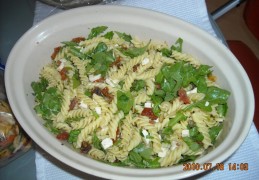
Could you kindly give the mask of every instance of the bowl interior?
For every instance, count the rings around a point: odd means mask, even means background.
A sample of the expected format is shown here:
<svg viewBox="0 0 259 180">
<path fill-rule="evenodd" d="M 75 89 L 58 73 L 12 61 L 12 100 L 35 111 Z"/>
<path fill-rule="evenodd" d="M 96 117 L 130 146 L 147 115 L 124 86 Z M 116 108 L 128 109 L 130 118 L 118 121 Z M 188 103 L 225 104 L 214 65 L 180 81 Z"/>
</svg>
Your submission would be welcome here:
<svg viewBox="0 0 259 180">
<path fill-rule="evenodd" d="M 161 177 L 180 178 L 187 177 L 203 171 L 186 172 L 182 171 L 182 165 L 166 168 L 149 170 L 145 170 L 115 167 L 95 161 L 76 153 L 69 146 L 65 146 L 60 142 L 42 125 L 42 121 L 35 113 L 33 109 L 34 105 L 34 98 L 30 84 L 38 79 L 40 70 L 43 66 L 51 61 L 49 56 L 53 53 L 53 48 L 59 46 L 61 41 L 66 41 L 79 36 L 87 36 L 91 28 L 102 25 L 108 26 L 110 30 L 114 30 L 124 32 L 140 38 L 144 40 L 154 40 L 167 41 L 169 45 L 175 42 L 179 36 L 184 40 L 183 49 L 184 52 L 191 54 L 205 64 L 211 65 L 221 87 L 230 91 L 229 108 L 223 131 L 220 135 L 215 148 L 208 154 L 198 159 L 197 162 L 203 163 L 210 162 L 214 165 L 223 161 L 233 153 L 241 144 L 245 138 L 252 122 L 254 107 L 253 93 L 250 82 L 244 70 L 238 61 L 224 45 L 206 32 L 190 24 L 173 17 L 159 13 L 137 8 L 110 6 L 93 6 L 70 10 L 53 16 L 43 21 L 28 31 L 17 43 L 13 49 L 8 59 L 5 75 L 5 79 L 8 98 L 15 115 L 22 126 L 35 142 L 52 155 L 67 164 L 75 168 L 84 172 L 103 177 L 114 178 L 124 177 L 125 178 L 152 178 Z"/>
</svg>

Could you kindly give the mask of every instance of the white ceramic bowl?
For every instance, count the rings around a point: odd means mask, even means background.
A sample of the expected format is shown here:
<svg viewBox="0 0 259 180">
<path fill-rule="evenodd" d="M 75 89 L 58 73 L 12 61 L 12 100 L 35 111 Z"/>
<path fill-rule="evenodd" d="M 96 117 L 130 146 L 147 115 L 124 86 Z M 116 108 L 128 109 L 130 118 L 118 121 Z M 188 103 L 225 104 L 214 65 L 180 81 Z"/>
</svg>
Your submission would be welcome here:
<svg viewBox="0 0 259 180">
<path fill-rule="evenodd" d="M 204 156 L 197 159 L 197 163 L 203 164 L 209 161 L 213 165 L 224 161 L 240 146 L 246 137 L 252 122 L 254 109 L 254 102 L 253 93 L 250 82 L 246 73 L 238 61 L 228 49 L 216 39 L 204 31 L 190 24 L 173 17 L 155 12 L 142 9 L 118 6 L 92 6 L 71 10 L 52 16 L 35 26 L 25 33 L 12 50 L 8 59 L 5 75 L 5 80 L 7 93 L 10 104 L 16 117 L 22 126 L 35 142 L 50 154 L 66 164 L 86 173 L 110 179 L 130 179 L 134 178 L 153 179 L 159 178 L 168 179 L 177 179 L 189 177 L 202 172 L 202 170 L 196 171 L 183 171 L 182 165 L 172 167 L 155 169 L 137 169 L 116 167 L 93 160 L 73 151 L 70 147 L 62 145 L 42 124 L 42 120 L 36 115 L 33 109 L 34 105 L 34 96 L 32 95 L 31 82 L 37 80 L 40 69 L 50 61 L 50 57 L 54 47 L 58 46 L 62 41 L 71 39 L 75 37 L 88 35 L 90 28 L 102 25 L 106 25 L 112 30 L 116 30 L 134 35 L 144 39 L 166 40 L 170 45 L 179 37 L 183 38 L 184 42 L 184 46 L 183 51 L 191 54 L 200 59 L 202 63 L 212 65 L 214 71 L 218 78 L 221 87 L 230 91 L 229 108 L 223 131 L 220 136 L 215 149 Z"/>
</svg>

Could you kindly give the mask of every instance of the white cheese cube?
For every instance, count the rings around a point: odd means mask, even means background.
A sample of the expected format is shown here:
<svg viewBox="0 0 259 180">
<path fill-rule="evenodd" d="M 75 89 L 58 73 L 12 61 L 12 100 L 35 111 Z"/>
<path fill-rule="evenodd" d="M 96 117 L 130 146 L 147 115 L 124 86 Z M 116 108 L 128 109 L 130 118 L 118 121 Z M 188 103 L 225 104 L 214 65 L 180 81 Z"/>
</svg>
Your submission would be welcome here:
<svg viewBox="0 0 259 180">
<path fill-rule="evenodd" d="M 86 105 L 82 100 L 79 104 L 79 108 L 80 107 L 84 109 L 87 109 L 88 107 L 87 103 Z"/>
<path fill-rule="evenodd" d="M 182 130 L 182 137 L 189 137 L 189 130 Z"/>
<path fill-rule="evenodd" d="M 146 108 L 152 108 L 152 103 L 148 101 L 144 104 L 145 109 Z"/>
<path fill-rule="evenodd" d="M 143 129 L 142 132 L 143 136 L 145 137 L 149 134 L 147 130 Z"/>
<path fill-rule="evenodd" d="M 147 58 L 145 58 L 143 59 L 141 64 L 144 65 L 148 64 L 150 60 Z"/>
<path fill-rule="evenodd" d="M 95 107 L 95 109 L 96 113 L 100 115 L 102 112 L 101 107 Z"/>
<path fill-rule="evenodd" d="M 113 144 L 113 140 L 110 138 L 105 138 L 101 143 L 103 148 L 106 149 L 112 146 Z"/>
<path fill-rule="evenodd" d="M 205 103 L 206 108 L 208 105 L 209 107 L 209 102 L 207 100 Z"/>
</svg>

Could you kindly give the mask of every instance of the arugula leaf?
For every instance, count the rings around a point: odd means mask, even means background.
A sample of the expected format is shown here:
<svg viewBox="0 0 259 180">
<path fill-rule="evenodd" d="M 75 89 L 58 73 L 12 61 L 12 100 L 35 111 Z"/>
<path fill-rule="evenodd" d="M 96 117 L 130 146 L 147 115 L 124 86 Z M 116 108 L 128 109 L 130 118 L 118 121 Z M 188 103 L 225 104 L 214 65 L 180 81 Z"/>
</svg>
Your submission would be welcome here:
<svg viewBox="0 0 259 180">
<path fill-rule="evenodd" d="M 175 43 L 176 44 L 171 46 L 171 50 L 176 50 L 174 51 L 182 52 L 183 39 L 182 38 L 178 38 Z"/>
<path fill-rule="evenodd" d="M 119 165 L 123 165 L 125 164 L 129 165 L 133 165 L 140 168 L 153 168 L 160 167 L 159 159 L 161 158 L 157 157 L 152 157 L 152 155 L 153 153 L 151 148 L 146 146 L 145 144 L 141 143 L 132 150 L 129 152 L 129 156 L 124 162 L 123 160 L 123 164 L 119 164 Z"/>
<path fill-rule="evenodd" d="M 78 43 L 71 41 L 65 41 L 61 42 L 61 43 L 67 46 L 77 46 L 78 44 Z"/>
<path fill-rule="evenodd" d="M 155 77 L 155 82 L 161 84 L 164 80 L 164 76 L 161 70 Z"/>
<path fill-rule="evenodd" d="M 130 151 L 129 155 L 129 159 L 135 163 L 133 164 L 138 164 L 142 162 L 142 158 L 138 153 L 134 151 Z"/>
<path fill-rule="evenodd" d="M 107 51 L 103 52 L 99 52 L 95 53 L 92 57 L 93 59 L 90 64 L 92 65 L 92 66 L 95 70 L 95 74 L 102 74 L 104 77 L 109 68 L 111 63 L 115 60 L 114 55 L 113 57 L 113 53 L 114 52 L 110 51 L 105 52 Z"/>
<path fill-rule="evenodd" d="M 101 150 L 102 149 L 101 140 L 97 137 L 96 133 L 94 133 L 92 138 L 93 146 L 98 149 Z"/>
<path fill-rule="evenodd" d="M 197 156 L 193 155 L 188 156 L 190 155 L 182 155 L 182 159 L 180 159 L 179 163 L 183 163 L 189 161 L 195 162 L 194 161 L 196 160 Z"/>
<path fill-rule="evenodd" d="M 195 141 L 198 142 L 203 142 L 201 141 L 205 138 L 204 137 L 198 130 L 198 127 L 197 126 L 193 126 L 195 127 L 189 128 L 190 137 Z"/>
<path fill-rule="evenodd" d="M 128 42 L 131 42 L 132 38 L 132 36 L 128 34 L 119 32 L 117 31 L 114 32 L 121 38 Z"/>
<path fill-rule="evenodd" d="M 227 103 L 219 105 L 216 107 L 216 109 L 217 111 L 220 116 L 221 117 L 225 117 L 227 113 L 228 109 L 228 107 Z"/>
<path fill-rule="evenodd" d="M 210 138 L 212 142 L 212 144 L 214 144 L 219 133 L 222 129 L 223 128 L 223 124 L 220 124 L 220 125 L 212 127 L 209 131 Z"/>
<path fill-rule="evenodd" d="M 113 38 L 114 34 L 114 32 L 112 31 L 110 31 L 106 33 L 103 37 L 110 40 Z"/>
<path fill-rule="evenodd" d="M 130 111 L 134 103 L 134 101 L 133 97 L 130 92 L 126 92 L 118 91 L 117 94 L 117 105 L 118 109 L 123 111 L 126 114 Z"/>
<path fill-rule="evenodd" d="M 45 126 L 48 130 L 49 128 L 50 132 L 52 132 L 54 134 L 59 134 L 61 131 L 60 130 L 53 126 L 53 121 L 48 119 L 45 119 L 44 127 Z"/>
<path fill-rule="evenodd" d="M 57 88 L 56 87 L 52 87 L 43 92 L 42 93 L 42 99 L 40 100 L 38 105 L 36 105 L 34 109 L 35 109 L 36 113 L 41 115 L 43 118 L 44 119 L 49 119 L 53 114 L 55 115 L 60 112 L 61 108 L 62 100 L 61 96 L 58 92 Z"/>
<path fill-rule="evenodd" d="M 201 145 L 194 141 L 189 137 L 183 137 L 184 142 L 188 145 L 191 150 L 195 152 L 198 151 L 201 147 Z"/>
<path fill-rule="evenodd" d="M 75 73 L 72 77 L 73 89 L 77 88 L 81 83 L 79 76 L 79 72 L 77 71 L 75 71 Z"/>
<path fill-rule="evenodd" d="M 170 57 L 172 53 L 171 49 L 163 48 L 159 51 L 162 53 L 162 56 L 169 57 Z"/>
<path fill-rule="evenodd" d="M 99 52 L 103 52 L 107 51 L 108 47 L 104 42 L 99 42 L 93 52 L 94 54 Z"/>
<path fill-rule="evenodd" d="M 160 163 L 159 162 L 160 158 L 158 157 L 154 159 L 147 159 L 143 160 L 143 163 L 145 167 L 152 168 L 156 168 L 160 167 Z"/>
<path fill-rule="evenodd" d="M 41 79 L 37 82 L 33 82 L 32 81 L 31 86 L 34 92 L 35 97 L 38 101 L 42 100 L 42 92 L 46 91 L 46 89 L 48 86 L 48 81 L 46 79 L 42 78 L 39 78 Z"/>
<path fill-rule="evenodd" d="M 146 84 L 144 80 L 135 80 L 132 85 L 131 90 L 132 91 L 138 91 L 142 89 L 146 86 Z"/>
<path fill-rule="evenodd" d="M 226 90 L 213 86 L 210 87 L 209 86 L 206 94 L 205 99 L 211 103 L 216 104 L 225 104 L 227 101 L 230 95 L 230 92 Z"/>
<path fill-rule="evenodd" d="M 92 95 L 91 91 L 87 89 L 84 93 L 86 96 L 91 97 Z"/>
<path fill-rule="evenodd" d="M 72 144 L 72 143 L 76 142 L 79 134 L 80 134 L 81 130 L 77 129 L 75 130 L 71 130 L 69 134 L 68 141 L 68 142 Z"/>
<path fill-rule="evenodd" d="M 169 48 L 171 49 L 164 48 L 159 51 L 161 52 L 163 56 L 168 57 L 170 57 L 172 55 L 172 51 L 174 50 L 180 52 L 182 52 L 183 40 L 182 38 L 178 38 L 175 43 L 176 44 L 174 44 Z"/>
<path fill-rule="evenodd" d="M 79 51 L 81 50 L 73 46 L 72 45 L 69 49 L 69 52 L 75 56 L 81 59 L 85 59 L 86 57 L 87 56 L 83 53 Z"/>
<path fill-rule="evenodd" d="M 181 112 L 177 112 L 174 118 L 171 118 L 168 123 L 168 126 L 162 130 L 162 136 L 164 137 L 168 135 L 170 135 L 174 132 L 173 131 L 172 127 L 176 124 L 181 121 L 184 121 L 188 118 Z"/>
<path fill-rule="evenodd" d="M 120 51 L 126 56 L 128 56 L 132 58 L 137 57 L 145 53 L 151 41 L 149 41 L 149 42 L 146 46 L 138 48 L 137 47 L 133 47 L 126 49 L 122 49 L 121 47 Z"/>
<path fill-rule="evenodd" d="M 179 122 L 182 121 L 186 120 L 187 118 L 183 113 L 178 111 L 175 116 L 175 117 L 169 120 L 168 125 L 168 126 L 172 127 Z"/>
<path fill-rule="evenodd" d="M 163 128 L 162 133 L 163 140 L 164 138 L 164 136 L 169 135 L 171 135 L 173 132 L 172 126 L 170 126 Z"/>
<path fill-rule="evenodd" d="M 92 28 L 87 38 L 88 40 L 98 36 L 99 35 L 105 31 L 108 27 L 106 26 L 97 26 L 99 27 Z"/>
</svg>

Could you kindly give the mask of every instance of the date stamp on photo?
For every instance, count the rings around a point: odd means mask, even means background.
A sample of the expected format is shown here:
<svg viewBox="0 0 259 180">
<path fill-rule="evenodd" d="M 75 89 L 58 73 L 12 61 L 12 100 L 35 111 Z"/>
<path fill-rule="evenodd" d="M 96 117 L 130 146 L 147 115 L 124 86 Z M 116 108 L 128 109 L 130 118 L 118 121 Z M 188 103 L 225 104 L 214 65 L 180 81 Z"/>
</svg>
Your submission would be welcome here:
<svg viewBox="0 0 259 180">
<path fill-rule="evenodd" d="M 216 164 L 214 167 L 212 163 L 206 163 L 202 164 L 198 163 L 184 163 L 183 166 L 183 171 L 197 171 L 202 170 L 207 171 L 211 170 L 222 171 L 226 170 L 231 171 L 248 171 L 249 169 L 248 163 L 229 163 L 226 165 L 223 163 L 216 163 Z"/>
</svg>

